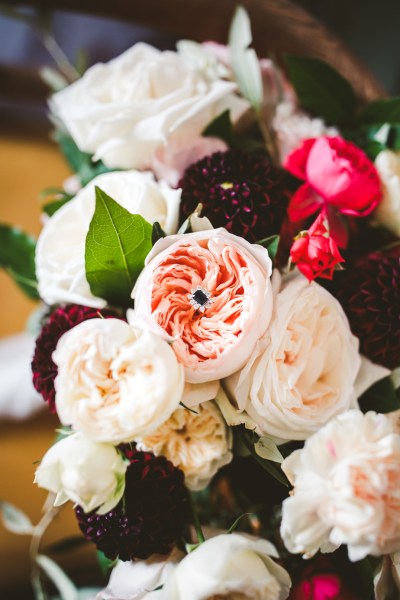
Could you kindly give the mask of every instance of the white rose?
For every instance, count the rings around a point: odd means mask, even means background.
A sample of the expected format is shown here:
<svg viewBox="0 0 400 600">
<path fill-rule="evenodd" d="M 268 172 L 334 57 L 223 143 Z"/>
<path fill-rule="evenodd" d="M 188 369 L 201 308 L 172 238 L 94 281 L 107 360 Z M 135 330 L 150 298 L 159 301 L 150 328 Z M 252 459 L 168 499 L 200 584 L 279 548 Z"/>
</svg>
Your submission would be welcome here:
<svg viewBox="0 0 400 600">
<path fill-rule="evenodd" d="M 45 455 L 35 473 L 35 483 L 40 487 L 57 494 L 54 505 L 58 506 L 69 500 L 81 506 L 85 512 L 90 512 L 96 509 L 98 514 L 104 514 L 110 511 L 119 502 L 123 495 L 125 486 L 125 473 L 128 464 L 122 457 L 115 447 L 109 444 L 97 443 L 85 439 L 79 432 L 66 437 L 52 446 Z"/>
<path fill-rule="evenodd" d="M 176 136 L 198 137 L 211 121 L 226 110 L 230 110 L 234 124 L 249 107 L 247 102 L 235 95 L 237 87 L 235 83 L 220 78 L 217 69 L 203 68 L 201 64 L 191 61 L 191 54 L 186 55 L 185 46 L 178 52 L 167 51 L 163 52 L 140 42 L 115 59 L 106 64 L 98 64 L 90 68 L 81 79 L 54 95 L 52 99 L 53 110 L 65 124 L 80 150 L 94 154 L 94 160 L 102 159 L 109 168 L 149 168 L 152 155 L 160 146 L 167 145 Z"/>
<path fill-rule="evenodd" d="M 184 554 L 175 548 L 168 557 L 158 555 L 154 555 L 146 560 L 131 562 L 125 562 L 119 561 L 112 571 L 108 585 L 95 599 L 100 600 L 161 600 L 162 590 L 156 589 L 164 584 L 167 578 Z"/>
<path fill-rule="evenodd" d="M 389 150 L 384 150 L 379 153 L 375 160 L 375 164 L 382 183 L 383 191 L 383 197 L 374 213 L 374 217 L 377 222 L 382 224 L 396 235 L 400 237 L 400 154 L 394 152 Z"/>
<path fill-rule="evenodd" d="M 294 150 L 300 146 L 305 139 L 321 137 L 322 136 L 336 136 L 340 134 L 337 129 L 333 127 L 327 127 L 323 120 L 316 118 L 312 118 L 297 108 L 296 104 L 289 100 L 278 104 L 273 121 L 273 127 L 275 131 L 279 148 L 281 163 L 283 163 L 288 155 Z"/>
<path fill-rule="evenodd" d="M 185 485 L 192 490 L 200 490 L 207 486 L 212 478 L 221 467 L 229 463 L 232 459 L 232 433 L 227 427 L 219 410 L 214 402 L 207 402 L 196 407 L 194 412 L 185 408 L 178 408 L 167 421 L 163 424 L 151 435 L 139 441 L 138 450 L 150 451 L 157 456 L 163 455 L 185 474 Z"/>
<path fill-rule="evenodd" d="M 171 573 L 163 588 L 161 598 L 167 600 L 210 600 L 214 598 L 224 597 L 239 600 L 251 599 L 256 600 L 283 600 L 288 597 L 291 581 L 287 572 L 269 557 L 278 558 L 277 553 L 273 545 L 266 540 L 256 539 L 233 533 L 220 535 L 206 541 L 185 557 Z"/>
<path fill-rule="evenodd" d="M 400 550 L 400 436 L 392 419 L 385 415 L 371 412 L 364 415 L 359 411 L 353 410 L 338 416 L 306 441 L 304 448 L 293 452 L 282 464 L 282 468 L 294 486 L 293 494 L 283 502 L 283 512 L 281 535 L 290 552 L 304 552 L 308 556 L 315 554 L 320 549 L 323 553 L 332 551 L 342 544 L 347 544 L 350 560 L 357 561 L 368 555 L 382 555 Z"/>
<path fill-rule="evenodd" d="M 39 286 L 39 293 L 43 300 L 49 304 L 67 302 L 78 303 L 99 308 L 104 307 L 106 303 L 103 299 L 94 297 L 90 290 L 85 271 L 85 244 L 89 226 L 95 210 L 95 185 L 100 188 L 131 213 L 140 215 L 151 223 L 158 221 L 163 229 L 169 234 L 177 231 L 181 190 L 173 190 L 165 183 L 156 183 L 151 173 L 142 173 L 131 171 L 106 173 L 95 178 L 76 195 L 73 199 L 58 210 L 52 217 L 47 220 L 39 237 L 36 249 L 36 270 Z"/>
<path fill-rule="evenodd" d="M 169 418 L 181 401 L 184 384 L 183 371 L 168 343 L 151 332 L 132 328 L 122 320 L 111 319 L 92 319 L 76 326 L 61 337 L 52 357 L 59 370 L 55 380 L 56 400 L 56 409 L 61 422 L 72 427 L 94 441 L 118 443 L 131 441 L 150 434 Z"/>
<path fill-rule="evenodd" d="M 273 298 L 270 278 L 272 267 L 267 250 L 260 245 L 252 244 L 222 228 L 166 237 L 156 243 L 147 257 L 144 269 L 138 279 L 132 295 L 135 299 L 135 317 L 144 321 L 149 328 L 173 341 L 172 346 L 179 360 L 185 368 L 185 380 L 190 383 L 202 383 L 220 379 L 233 373 L 245 365 L 268 326 L 272 310 Z M 198 287 L 202 295 L 202 306 L 196 305 L 195 294 Z M 210 300 L 204 301 L 208 293 Z"/>
<path fill-rule="evenodd" d="M 287 278 L 275 299 L 273 316 L 266 336 L 265 349 L 259 354 L 255 353 L 242 370 L 225 380 L 224 385 L 232 402 L 236 417 L 245 422 L 249 417 L 255 424 L 258 435 L 270 435 L 280 441 L 305 439 L 336 415 L 356 406 L 355 382 L 361 365 L 357 338 L 351 333 L 347 319 L 339 302 L 327 291 L 315 282 L 309 284 L 305 277 L 298 274 Z M 230 416 L 226 415 L 230 424 Z"/>
</svg>

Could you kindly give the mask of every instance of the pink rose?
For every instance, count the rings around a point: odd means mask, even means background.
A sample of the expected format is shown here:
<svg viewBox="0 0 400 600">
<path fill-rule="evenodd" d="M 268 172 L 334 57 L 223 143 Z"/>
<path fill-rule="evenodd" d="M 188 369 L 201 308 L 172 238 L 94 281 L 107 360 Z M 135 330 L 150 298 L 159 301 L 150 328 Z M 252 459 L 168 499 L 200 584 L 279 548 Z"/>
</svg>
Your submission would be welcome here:
<svg viewBox="0 0 400 600">
<path fill-rule="evenodd" d="M 226 144 L 221 140 L 217 138 L 200 136 L 194 137 L 187 136 L 185 137 L 180 137 L 164 145 L 157 148 L 152 157 L 150 167 L 156 176 L 158 180 L 163 180 L 173 187 L 177 187 L 179 182 L 187 167 L 203 158 L 216 152 L 225 152 L 228 148 Z"/>
<path fill-rule="evenodd" d="M 381 183 L 375 167 L 363 151 L 353 144 L 340 137 L 324 137 L 306 139 L 301 146 L 290 154 L 285 160 L 284 167 L 295 176 L 305 181 L 292 197 L 288 210 L 289 217 L 294 221 L 299 221 L 324 208 L 327 210 L 328 218 L 331 219 L 331 214 L 340 213 L 346 215 L 363 217 L 369 215 L 377 206 L 382 198 Z"/>
<path fill-rule="evenodd" d="M 134 318 L 144 321 L 151 329 L 173 340 L 173 349 L 185 369 L 185 380 L 191 383 L 200 383 L 226 377 L 243 367 L 268 327 L 272 310 L 272 294 L 270 278 L 272 267 L 267 250 L 219 228 L 190 234 L 169 236 L 158 241 L 147 258 L 146 265 L 136 284 L 133 294 L 135 301 Z"/>
<path fill-rule="evenodd" d="M 358 600 L 357 597 L 350 592 L 344 587 L 338 576 L 331 574 L 320 574 L 302 580 L 298 585 L 293 588 L 288 600 Z"/>
<path fill-rule="evenodd" d="M 344 261 L 338 249 L 336 242 L 330 235 L 325 213 L 321 213 L 312 225 L 307 232 L 302 232 L 295 240 L 290 251 L 291 260 L 306 277 L 310 281 L 319 277 L 327 279 L 332 279 L 334 270 L 336 265 Z"/>
</svg>

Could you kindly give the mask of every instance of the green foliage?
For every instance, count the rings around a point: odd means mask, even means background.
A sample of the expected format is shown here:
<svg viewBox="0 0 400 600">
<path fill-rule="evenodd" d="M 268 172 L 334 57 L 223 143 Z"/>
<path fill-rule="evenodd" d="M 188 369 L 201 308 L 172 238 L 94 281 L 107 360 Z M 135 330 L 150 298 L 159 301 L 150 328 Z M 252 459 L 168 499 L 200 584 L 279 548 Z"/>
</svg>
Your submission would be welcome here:
<svg viewBox="0 0 400 600">
<path fill-rule="evenodd" d="M 58 131 L 55 134 L 55 138 L 59 144 L 64 155 L 70 167 L 78 176 L 81 182 L 82 186 L 84 186 L 97 176 L 115 169 L 109 169 L 100 161 L 93 162 L 91 155 L 80 150 L 79 149 L 72 138 L 68 134 Z"/>
<path fill-rule="evenodd" d="M 93 294 L 107 300 L 109 304 L 117 306 L 128 306 L 131 302 L 130 298 L 133 287 L 144 265 L 145 259 L 152 247 L 152 227 L 141 215 L 131 214 L 103 191 L 96 186 L 96 203 L 95 210 L 86 239 L 85 257 L 86 277 Z"/>
<path fill-rule="evenodd" d="M 268 253 L 273 263 L 274 263 L 278 249 L 280 239 L 280 235 L 273 235 L 256 242 L 260 245 L 261 245 L 268 250 Z"/>
<path fill-rule="evenodd" d="M 356 101 L 352 87 L 338 72 L 325 62 L 316 58 L 288 55 L 286 61 L 290 79 L 300 100 L 302 107 L 308 111 L 323 119 L 329 124 L 340 126 L 351 121 L 355 113 Z"/>
<path fill-rule="evenodd" d="M 157 241 L 162 238 L 166 237 L 166 234 L 159 223 L 158 222 L 154 222 L 152 228 L 152 245 L 154 246 Z"/>
<path fill-rule="evenodd" d="M 37 290 L 37 280 L 35 270 L 35 252 L 36 242 L 34 238 L 26 234 L 19 229 L 5 224 L 0 224 L 0 267 L 6 270 L 16 283 L 27 296 L 32 299 L 38 299 L 39 297 Z"/>
<path fill-rule="evenodd" d="M 397 394 L 392 379 L 388 377 L 382 379 L 369 388 L 358 400 L 361 410 L 364 412 L 371 410 L 382 413 L 386 413 L 400 409 L 400 399 Z"/>
</svg>

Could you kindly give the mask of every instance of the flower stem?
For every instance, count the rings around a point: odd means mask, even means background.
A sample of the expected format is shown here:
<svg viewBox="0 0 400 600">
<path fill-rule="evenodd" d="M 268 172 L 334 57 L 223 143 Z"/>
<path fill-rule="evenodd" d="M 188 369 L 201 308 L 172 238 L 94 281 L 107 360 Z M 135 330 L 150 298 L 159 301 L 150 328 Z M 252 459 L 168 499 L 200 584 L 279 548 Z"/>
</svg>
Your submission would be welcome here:
<svg viewBox="0 0 400 600">
<path fill-rule="evenodd" d="M 193 497 L 190 493 L 189 495 L 191 512 L 193 520 L 193 524 L 195 528 L 198 543 L 200 544 L 204 542 L 205 538 L 202 529 Z"/>
</svg>

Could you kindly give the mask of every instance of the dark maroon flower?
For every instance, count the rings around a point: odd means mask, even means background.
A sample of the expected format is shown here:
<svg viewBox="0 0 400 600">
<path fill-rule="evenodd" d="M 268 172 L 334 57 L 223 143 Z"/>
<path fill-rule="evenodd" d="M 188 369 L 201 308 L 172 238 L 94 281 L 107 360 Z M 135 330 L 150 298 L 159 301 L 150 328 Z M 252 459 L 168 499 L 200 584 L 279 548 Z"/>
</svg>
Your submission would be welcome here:
<svg viewBox="0 0 400 600">
<path fill-rule="evenodd" d="M 152 453 L 136 451 L 134 447 L 128 450 L 129 446 L 124 445 L 125 453 L 131 462 L 126 472 L 126 484 L 124 496 L 117 506 L 105 515 L 99 515 L 94 512 L 86 514 L 80 506 L 75 509 L 80 529 L 88 540 L 93 542 L 109 559 L 119 558 L 124 561 L 147 558 L 153 554 L 168 554 L 173 544 L 181 535 L 188 518 L 187 493 L 184 483 L 184 473 L 176 468 L 164 457 L 155 457 Z"/>
<path fill-rule="evenodd" d="M 97 318 L 101 315 L 106 318 L 119 316 L 114 311 L 108 310 L 102 310 L 74 304 L 69 305 L 60 306 L 53 311 L 47 319 L 36 341 L 35 349 L 32 362 L 33 382 L 34 387 L 43 397 L 48 404 L 51 412 L 55 413 L 55 396 L 54 381 L 57 375 L 57 368 L 52 359 L 52 354 L 56 347 L 59 340 L 62 335 L 80 323 L 89 319 Z"/>
<path fill-rule="evenodd" d="M 339 275 L 335 292 L 344 309 L 349 320 L 352 331 L 360 340 L 360 351 L 374 362 L 392 369 L 400 366 L 400 244 L 390 250 L 373 252 L 356 260 L 350 268 Z"/>
<path fill-rule="evenodd" d="M 181 208 L 181 219 L 182 223 L 194 210 L 200 202 L 203 206 L 202 215 L 209 218 L 214 227 L 225 227 L 229 232 L 243 237 L 252 243 L 272 235 L 279 233 L 286 211 L 291 193 L 288 174 L 282 169 L 274 167 L 265 153 L 259 152 L 246 153 L 237 151 L 228 151 L 215 153 L 193 164 L 187 169 L 179 184 L 182 189 Z"/>
</svg>

